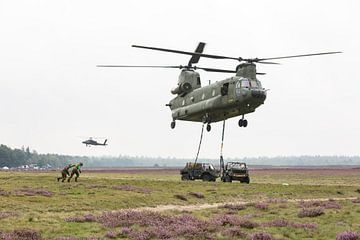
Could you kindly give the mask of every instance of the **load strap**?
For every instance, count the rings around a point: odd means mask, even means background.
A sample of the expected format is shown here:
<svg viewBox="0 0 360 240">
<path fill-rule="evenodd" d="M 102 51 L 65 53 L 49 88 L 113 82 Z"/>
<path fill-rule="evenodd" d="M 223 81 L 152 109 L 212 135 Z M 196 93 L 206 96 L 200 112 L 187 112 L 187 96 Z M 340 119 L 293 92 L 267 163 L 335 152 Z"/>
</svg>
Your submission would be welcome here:
<svg viewBox="0 0 360 240">
<path fill-rule="evenodd" d="M 223 152 L 224 137 L 225 133 L 225 119 L 223 122 L 222 137 L 221 142 L 220 157 L 220 175 L 223 176 L 224 167 Z"/>
<path fill-rule="evenodd" d="M 194 166 L 196 165 L 198 158 L 202 142 L 204 128 L 204 124 L 203 122 L 202 126 L 200 138 L 198 149 L 194 164 Z"/>
</svg>

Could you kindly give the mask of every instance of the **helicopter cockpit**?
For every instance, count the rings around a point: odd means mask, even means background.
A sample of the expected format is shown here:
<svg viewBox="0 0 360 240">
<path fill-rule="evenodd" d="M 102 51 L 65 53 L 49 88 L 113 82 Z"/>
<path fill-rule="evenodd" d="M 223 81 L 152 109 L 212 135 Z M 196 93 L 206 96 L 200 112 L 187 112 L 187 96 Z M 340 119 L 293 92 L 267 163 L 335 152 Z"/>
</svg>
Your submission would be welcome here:
<svg viewBox="0 0 360 240">
<path fill-rule="evenodd" d="M 250 80 L 246 78 L 244 78 L 240 80 L 241 84 L 241 88 L 255 89 L 253 88 L 260 89 L 258 88 L 262 89 L 262 86 L 260 81 L 256 80 Z"/>
</svg>

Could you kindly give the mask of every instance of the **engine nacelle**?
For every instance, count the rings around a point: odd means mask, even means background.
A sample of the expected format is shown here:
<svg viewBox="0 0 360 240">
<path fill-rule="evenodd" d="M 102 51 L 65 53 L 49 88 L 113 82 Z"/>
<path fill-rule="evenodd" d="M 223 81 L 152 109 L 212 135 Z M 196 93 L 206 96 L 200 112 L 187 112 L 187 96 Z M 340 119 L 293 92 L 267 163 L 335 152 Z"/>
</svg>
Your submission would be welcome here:
<svg viewBox="0 0 360 240">
<path fill-rule="evenodd" d="M 181 74 L 180 74 L 177 87 L 171 90 L 171 93 L 174 94 L 185 94 L 190 92 L 193 91 L 193 90 L 201 87 L 200 77 L 198 73 L 191 70 L 182 70 Z"/>
<path fill-rule="evenodd" d="M 182 83 L 177 87 L 172 90 L 171 91 L 172 94 L 177 94 L 188 93 L 192 91 L 192 87 L 190 83 L 189 82 L 186 82 Z"/>
</svg>

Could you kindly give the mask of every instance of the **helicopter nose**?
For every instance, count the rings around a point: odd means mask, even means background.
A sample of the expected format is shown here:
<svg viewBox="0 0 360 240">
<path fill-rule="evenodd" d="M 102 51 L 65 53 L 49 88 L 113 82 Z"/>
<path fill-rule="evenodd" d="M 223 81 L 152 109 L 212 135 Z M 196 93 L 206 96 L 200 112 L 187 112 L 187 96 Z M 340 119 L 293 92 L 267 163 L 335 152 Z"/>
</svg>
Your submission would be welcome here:
<svg viewBox="0 0 360 240">
<path fill-rule="evenodd" d="M 256 89 L 252 89 L 251 91 L 251 95 L 252 97 L 261 101 L 264 101 L 266 98 L 266 91 L 264 90 Z"/>
</svg>

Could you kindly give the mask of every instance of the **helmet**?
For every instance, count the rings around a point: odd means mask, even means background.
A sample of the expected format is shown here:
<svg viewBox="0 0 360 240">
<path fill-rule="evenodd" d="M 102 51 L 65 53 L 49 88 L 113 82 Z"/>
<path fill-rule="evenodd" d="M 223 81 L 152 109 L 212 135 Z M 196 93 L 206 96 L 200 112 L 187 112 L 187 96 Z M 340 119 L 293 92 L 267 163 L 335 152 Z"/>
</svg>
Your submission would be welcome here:
<svg viewBox="0 0 360 240">
<path fill-rule="evenodd" d="M 78 164 L 81 166 L 83 166 L 83 163 L 81 162 Z"/>
</svg>

